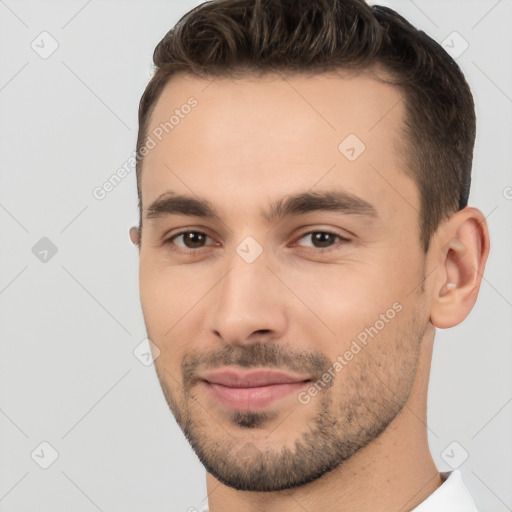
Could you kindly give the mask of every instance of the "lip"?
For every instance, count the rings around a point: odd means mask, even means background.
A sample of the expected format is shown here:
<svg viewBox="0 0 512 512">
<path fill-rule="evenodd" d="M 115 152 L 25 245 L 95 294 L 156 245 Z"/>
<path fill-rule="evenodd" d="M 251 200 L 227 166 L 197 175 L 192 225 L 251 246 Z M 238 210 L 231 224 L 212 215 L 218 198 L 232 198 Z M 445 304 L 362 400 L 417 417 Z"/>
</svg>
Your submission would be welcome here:
<svg viewBox="0 0 512 512">
<path fill-rule="evenodd" d="M 297 392 L 311 380 L 308 376 L 295 375 L 278 370 L 262 369 L 245 370 L 230 368 L 222 368 L 207 373 L 201 377 L 210 395 L 216 401 L 225 407 L 241 411 L 256 411 L 264 409 L 293 392 Z"/>
</svg>

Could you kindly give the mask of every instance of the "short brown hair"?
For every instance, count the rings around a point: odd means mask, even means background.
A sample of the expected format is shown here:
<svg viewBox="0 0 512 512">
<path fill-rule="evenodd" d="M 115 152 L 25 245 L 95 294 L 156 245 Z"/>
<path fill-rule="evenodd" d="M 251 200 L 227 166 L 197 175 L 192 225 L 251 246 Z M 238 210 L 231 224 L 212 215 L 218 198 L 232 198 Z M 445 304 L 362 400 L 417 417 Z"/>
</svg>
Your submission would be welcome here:
<svg viewBox="0 0 512 512">
<path fill-rule="evenodd" d="M 442 220 L 451 213 L 466 206 L 469 194 L 476 119 L 471 91 L 459 67 L 441 46 L 390 8 L 368 5 L 362 0 L 213 0 L 202 4 L 185 14 L 156 46 L 153 58 L 156 69 L 141 98 L 139 108 L 139 130 L 137 144 L 137 182 L 140 215 L 142 206 L 140 185 L 143 161 L 140 152 L 146 137 L 150 116 L 158 98 L 169 79 L 177 72 L 185 72 L 202 77 L 231 77 L 278 72 L 299 73 L 317 73 L 347 69 L 367 69 L 376 64 L 383 68 L 393 84 L 402 89 L 406 109 L 405 130 L 407 141 L 406 159 L 409 172 L 418 185 L 421 199 L 420 234 L 423 247 L 427 252 L 431 237 Z"/>
</svg>

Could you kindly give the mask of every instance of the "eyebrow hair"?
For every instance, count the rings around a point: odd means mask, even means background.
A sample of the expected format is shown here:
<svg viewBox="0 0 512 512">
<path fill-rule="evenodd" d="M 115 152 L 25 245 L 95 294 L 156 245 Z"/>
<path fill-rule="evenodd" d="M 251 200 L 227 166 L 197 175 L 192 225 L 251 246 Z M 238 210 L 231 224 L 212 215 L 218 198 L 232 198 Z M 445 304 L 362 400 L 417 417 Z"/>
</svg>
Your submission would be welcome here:
<svg viewBox="0 0 512 512">
<path fill-rule="evenodd" d="M 269 209 L 261 212 L 262 217 L 269 223 L 287 216 L 299 215 L 317 211 L 331 211 L 345 214 L 362 215 L 373 218 L 378 218 L 377 210 L 368 202 L 348 192 L 342 191 L 327 191 L 323 192 L 305 192 L 286 196 L 271 203 Z M 187 215 L 220 220 L 220 216 L 212 204 L 205 199 L 179 194 L 169 191 L 157 198 L 146 210 L 146 215 L 148 219 L 161 217 L 169 215 Z"/>
<path fill-rule="evenodd" d="M 350 193 L 343 191 L 327 191 L 323 192 L 307 192 L 286 196 L 276 201 L 272 202 L 268 211 L 262 212 L 262 216 L 269 222 L 280 219 L 290 215 L 299 215 L 317 211 L 331 211 L 345 214 L 360 215 L 376 218 L 378 217 L 376 209 L 368 202 Z"/>
<path fill-rule="evenodd" d="M 204 199 L 199 199 L 189 196 L 175 193 L 170 191 L 160 195 L 146 210 L 146 216 L 148 219 L 160 217 L 168 215 L 187 215 L 208 218 L 212 218 L 221 219 L 213 206 L 210 202 Z"/>
</svg>

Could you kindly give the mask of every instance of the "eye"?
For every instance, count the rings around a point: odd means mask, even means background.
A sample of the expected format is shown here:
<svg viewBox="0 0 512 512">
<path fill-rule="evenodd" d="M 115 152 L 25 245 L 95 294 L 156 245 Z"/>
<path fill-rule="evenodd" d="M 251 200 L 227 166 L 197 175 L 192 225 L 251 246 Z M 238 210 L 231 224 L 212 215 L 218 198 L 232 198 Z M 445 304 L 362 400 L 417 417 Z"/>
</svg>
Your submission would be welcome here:
<svg viewBox="0 0 512 512">
<path fill-rule="evenodd" d="M 203 232 L 189 230 L 191 231 L 183 231 L 174 235 L 168 239 L 165 243 L 177 246 L 177 247 L 182 248 L 186 252 L 194 252 L 201 248 L 205 247 L 207 240 L 213 240 L 208 235 Z"/>
<path fill-rule="evenodd" d="M 208 246 L 216 245 L 215 241 L 204 232 L 192 230 L 187 230 L 175 234 L 166 240 L 165 244 L 171 246 L 172 250 L 188 254 L 197 253 L 202 249 Z M 303 247 L 307 250 L 314 250 L 323 249 L 323 253 L 331 248 L 335 248 L 340 245 L 351 240 L 333 232 L 324 230 L 317 230 L 304 233 L 295 244 Z M 300 243 L 301 239 L 310 243 Z"/>
<path fill-rule="evenodd" d="M 338 234 L 328 231 L 313 231 L 303 234 L 298 240 L 309 240 L 310 244 L 297 244 L 307 247 L 319 249 L 325 248 L 329 249 L 331 247 L 340 243 L 346 242 L 350 241 L 348 239 Z"/>
</svg>

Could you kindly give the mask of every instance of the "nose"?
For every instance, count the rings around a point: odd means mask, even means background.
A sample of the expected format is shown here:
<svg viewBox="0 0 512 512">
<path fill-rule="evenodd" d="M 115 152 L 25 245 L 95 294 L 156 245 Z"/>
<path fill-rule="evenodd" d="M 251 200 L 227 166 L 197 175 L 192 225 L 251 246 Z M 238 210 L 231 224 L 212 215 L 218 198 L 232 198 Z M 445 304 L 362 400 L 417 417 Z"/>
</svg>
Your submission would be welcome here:
<svg viewBox="0 0 512 512">
<path fill-rule="evenodd" d="M 275 270 L 269 268 L 267 257 L 264 252 L 254 261 L 250 264 L 237 254 L 230 258 L 228 271 L 220 282 L 215 288 L 212 298 L 213 307 L 209 311 L 209 329 L 224 342 L 233 345 L 244 345 L 267 339 L 277 339 L 283 336 L 287 327 L 286 301 L 289 300 L 284 285 L 276 276 Z"/>
</svg>

